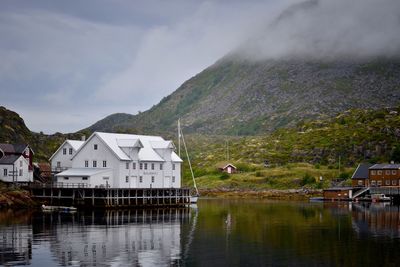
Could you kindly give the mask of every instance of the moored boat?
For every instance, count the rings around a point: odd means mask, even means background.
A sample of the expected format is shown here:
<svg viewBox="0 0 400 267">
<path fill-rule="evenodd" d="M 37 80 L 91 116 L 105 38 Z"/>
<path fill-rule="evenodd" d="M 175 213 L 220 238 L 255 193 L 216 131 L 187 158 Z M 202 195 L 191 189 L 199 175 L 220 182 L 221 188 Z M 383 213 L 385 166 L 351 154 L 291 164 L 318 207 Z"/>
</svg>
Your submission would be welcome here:
<svg viewBox="0 0 400 267">
<path fill-rule="evenodd" d="M 77 208 L 76 207 L 60 206 L 50 206 L 42 205 L 41 207 L 43 212 L 76 212 L 77 210 Z"/>
</svg>

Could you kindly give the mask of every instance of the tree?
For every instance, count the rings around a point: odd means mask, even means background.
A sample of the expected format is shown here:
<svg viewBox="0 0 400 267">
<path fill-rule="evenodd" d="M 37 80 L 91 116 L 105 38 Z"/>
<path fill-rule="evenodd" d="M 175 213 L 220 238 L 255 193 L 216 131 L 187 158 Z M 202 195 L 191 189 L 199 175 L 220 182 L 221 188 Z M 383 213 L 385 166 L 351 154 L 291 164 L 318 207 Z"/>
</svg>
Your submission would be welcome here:
<svg viewBox="0 0 400 267">
<path fill-rule="evenodd" d="M 400 161 L 400 146 L 396 146 L 392 152 L 391 157 L 391 161 L 393 161 L 399 163 Z"/>
</svg>

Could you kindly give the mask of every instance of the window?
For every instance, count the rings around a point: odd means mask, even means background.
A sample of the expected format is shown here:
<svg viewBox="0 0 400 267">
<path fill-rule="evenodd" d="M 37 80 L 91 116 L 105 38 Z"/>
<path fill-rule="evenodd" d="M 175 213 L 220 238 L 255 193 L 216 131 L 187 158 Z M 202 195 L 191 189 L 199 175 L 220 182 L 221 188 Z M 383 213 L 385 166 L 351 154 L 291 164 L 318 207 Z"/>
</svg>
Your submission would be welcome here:
<svg viewBox="0 0 400 267">
<path fill-rule="evenodd" d="M 147 163 L 144 163 L 144 169 L 147 170 Z"/>
<path fill-rule="evenodd" d="M 85 160 L 85 167 L 88 167 L 89 163 L 88 164 L 88 160 Z"/>
<path fill-rule="evenodd" d="M 155 179 L 153 175 L 151 178 L 151 181 L 153 184 Z"/>
<path fill-rule="evenodd" d="M 161 162 L 160 166 L 160 170 L 163 170 L 163 164 Z"/>
<path fill-rule="evenodd" d="M 172 176 L 172 183 L 175 183 L 175 176 Z"/>
<path fill-rule="evenodd" d="M 371 185 L 374 186 L 376 185 L 376 181 L 372 180 L 374 181 L 371 181 Z"/>
<path fill-rule="evenodd" d="M 107 161 L 104 160 L 103 163 L 103 167 L 107 167 Z"/>
<path fill-rule="evenodd" d="M 141 176 L 139 176 L 139 182 L 142 183 L 143 183 L 143 177 Z"/>
<path fill-rule="evenodd" d="M 23 162 L 21 160 L 20 162 L 20 167 L 24 166 L 23 165 Z"/>
<path fill-rule="evenodd" d="M 88 180 L 88 177 L 82 177 L 82 180 Z"/>
<path fill-rule="evenodd" d="M 8 174 L 8 169 L 4 169 L 3 172 L 4 176 L 7 176 Z"/>
<path fill-rule="evenodd" d="M 151 170 L 154 170 L 154 163 L 151 163 Z"/>
<path fill-rule="evenodd" d="M 388 185 L 390 185 L 390 180 L 385 180 L 385 184 Z"/>
<path fill-rule="evenodd" d="M 129 162 L 126 162 L 126 169 L 129 169 Z"/>
<path fill-rule="evenodd" d="M 390 170 L 386 170 L 385 173 L 386 175 L 390 175 Z"/>
<path fill-rule="evenodd" d="M 72 155 L 73 151 L 73 149 L 71 148 L 69 148 L 69 154 Z"/>
<path fill-rule="evenodd" d="M 140 170 L 144 169 L 143 168 L 143 164 L 141 162 L 139 165 Z"/>
<path fill-rule="evenodd" d="M 19 176 L 22 176 L 23 174 L 23 169 L 19 169 Z"/>
<path fill-rule="evenodd" d="M 98 149 L 98 145 L 96 144 L 94 144 L 94 150 L 97 150 Z"/>
<path fill-rule="evenodd" d="M 64 180 L 69 180 L 69 177 L 64 177 Z"/>
<path fill-rule="evenodd" d="M 172 170 L 175 170 L 175 164 L 172 164 Z"/>
<path fill-rule="evenodd" d="M 371 175 L 376 175 L 376 171 L 374 170 L 372 170 L 371 173 Z"/>
<path fill-rule="evenodd" d="M 133 169 L 136 169 L 136 164 L 137 163 L 133 162 Z"/>
<path fill-rule="evenodd" d="M 382 185 L 382 181 L 380 180 L 379 180 L 377 181 L 377 185 L 380 185 L 378 186 Z"/>
<path fill-rule="evenodd" d="M 358 185 L 361 186 L 363 185 L 363 181 L 362 180 L 358 180 Z"/>
<path fill-rule="evenodd" d="M 129 183 L 129 176 L 126 176 L 126 183 Z"/>
<path fill-rule="evenodd" d="M 97 161 L 95 160 L 93 160 L 93 166 L 94 168 L 97 167 Z"/>
<path fill-rule="evenodd" d="M 65 148 L 63 148 L 63 155 L 66 155 L 67 149 Z"/>
<path fill-rule="evenodd" d="M 396 175 L 397 173 L 397 171 L 396 170 L 392 170 L 392 175 Z"/>
<path fill-rule="evenodd" d="M 57 163 L 57 167 L 60 168 L 61 166 L 61 162 L 58 161 Z"/>
<path fill-rule="evenodd" d="M 377 171 L 378 175 L 382 175 L 382 170 L 379 170 Z"/>
<path fill-rule="evenodd" d="M 392 180 L 392 185 L 396 185 L 397 183 L 397 181 L 396 180 Z"/>
</svg>

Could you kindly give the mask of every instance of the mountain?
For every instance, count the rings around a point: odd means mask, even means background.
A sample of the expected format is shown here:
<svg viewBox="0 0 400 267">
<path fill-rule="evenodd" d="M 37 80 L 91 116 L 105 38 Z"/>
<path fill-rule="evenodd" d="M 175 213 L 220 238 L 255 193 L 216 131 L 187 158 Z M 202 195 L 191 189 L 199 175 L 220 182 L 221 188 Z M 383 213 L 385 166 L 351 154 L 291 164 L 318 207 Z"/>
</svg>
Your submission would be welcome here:
<svg viewBox="0 0 400 267">
<path fill-rule="evenodd" d="M 29 130 L 24 121 L 17 113 L 2 106 L 0 106 L 0 143 L 22 143 L 29 144 L 32 148 L 35 154 L 35 161 L 43 162 L 48 160 L 51 155 L 52 155 L 65 139 L 80 139 L 82 135 L 87 135 L 91 133 L 87 132 L 82 132 L 66 134 L 56 133 L 52 135 L 48 135 L 41 133 L 36 133 Z"/>
<path fill-rule="evenodd" d="M 177 118 L 181 118 L 185 131 L 206 134 L 250 135 L 267 133 L 283 127 L 291 127 L 302 121 L 332 117 L 351 108 L 366 109 L 375 109 L 398 106 L 400 98 L 400 59 L 376 58 L 372 60 L 328 60 L 330 61 L 294 59 L 249 61 L 233 54 L 227 56 L 184 83 L 175 91 L 149 110 L 136 115 L 122 114 L 113 114 L 86 129 L 92 131 L 126 131 L 146 133 L 173 134 L 175 131 Z"/>
</svg>

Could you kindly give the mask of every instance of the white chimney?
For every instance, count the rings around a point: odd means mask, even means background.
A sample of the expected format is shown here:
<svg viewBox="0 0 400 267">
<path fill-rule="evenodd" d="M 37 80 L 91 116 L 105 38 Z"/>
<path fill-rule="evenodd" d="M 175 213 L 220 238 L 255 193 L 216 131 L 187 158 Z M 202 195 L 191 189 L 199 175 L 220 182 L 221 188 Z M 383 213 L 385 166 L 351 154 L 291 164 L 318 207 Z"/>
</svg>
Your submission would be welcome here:
<svg viewBox="0 0 400 267">
<path fill-rule="evenodd" d="M 85 141 L 86 140 L 86 136 L 84 135 L 81 136 L 81 141 Z"/>
</svg>

